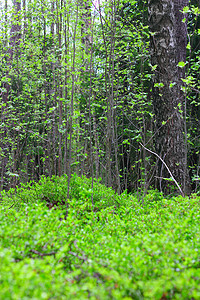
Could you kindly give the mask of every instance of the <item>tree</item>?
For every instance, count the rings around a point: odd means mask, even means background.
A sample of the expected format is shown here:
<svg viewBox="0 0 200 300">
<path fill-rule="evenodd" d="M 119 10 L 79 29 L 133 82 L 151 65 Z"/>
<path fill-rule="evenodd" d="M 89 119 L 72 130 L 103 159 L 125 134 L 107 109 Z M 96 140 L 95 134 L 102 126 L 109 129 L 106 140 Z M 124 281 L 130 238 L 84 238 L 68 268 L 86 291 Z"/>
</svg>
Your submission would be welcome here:
<svg viewBox="0 0 200 300">
<path fill-rule="evenodd" d="M 0 13 L 3 21 L 0 25 L 0 102 L 0 181 L 1 189 L 9 188 L 31 180 L 37 180 L 43 175 L 51 176 L 76 173 L 99 178 L 102 182 L 120 192 L 126 190 L 131 191 L 137 189 L 145 194 L 148 188 L 155 183 L 155 174 L 159 178 L 165 178 L 169 176 L 161 159 L 163 159 L 183 188 L 188 186 L 187 163 L 187 144 L 188 146 L 188 163 L 195 190 L 199 187 L 199 94 L 199 21 L 200 13 L 197 0 L 190 0 L 190 7 L 184 8 L 185 15 L 179 11 L 189 2 L 182 3 L 156 0 L 100 1 L 79 0 L 75 1 L 61 0 L 16 0 L 10 1 L 4 0 L 4 6 L 0 5 Z M 157 179 L 161 190 L 168 192 L 168 181 Z M 187 36 L 186 25 L 188 26 L 187 64 L 185 69 Z M 155 71 L 153 89 L 151 83 L 152 73 L 151 68 Z M 150 151 L 162 158 L 156 162 Z M 149 46 L 150 32 L 151 30 L 151 65 Z M 149 10 L 150 28 L 148 25 L 148 4 Z M 153 121 L 153 103 L 156 122 Z M 155 135 L 152 130 L 155 123 Z"/>
<path fill-rule="evenodd" d="M 184 132 L 184 94 L 182 90 L 182 80 L 185 76 L 185 70 L 184 66 L 186 61 L 187 31 L 187 16 L 182 13 L 183 8 L 188 5 L 189 0 L 148 0 L 149 18 L 149 23 L 151 35 L 151 41 L 150 45 L 151 55 L 151 63 L 154 70 L 152 93 L 153 103 L 155 118 L 155 146 L 157 154 L 164 160 L 171 171 L 174 177 L 179 183 L 184 191 L 189 193 L 189 179 L 187 169 L 187 150 Z M 172 185 L 169 186 L 168 180 L 162 180 L 169 177 L 169 173 L 160 160 L 157 175 L 160 189 L 169 194 L 172 189 Z"/>
<path fill-rule="evenodd" d="M 1 153 L 0 158 L 1 156 L 0 171 L 1 175 L 0 184 L 0 189 L 4 188 L 9 183 L 5 175 L 8 174 L 9 170 L 8 163 L 9 165 L 9 155 L 11 156 L 10 150 L 12 143 L 11 138 L 9 134 L 9 125 L 12 121 L 8 107 L 9 107 L 9 103 L 11 91 L 10 87 L 11 77 L 10 73 L 13 67 L 14 70 L 14 64 L 16 65 L 15 70 L 17 74 L 18 72 L 19 48 L 21 40 L 21 22 L 20 18 L 21 8 L 21 1 L 13 0 L 13 13 L 11 21 L 11 25 L 9 41 L 9 45 L 8 49 L 6 48 L 7 40 L 7 31 L 5 37 L 5 43 L 4 47 L 5 55 L 3 60 L 5 63 L 3 69 L 2 67 L 4 77 L 3 84 L 2 102 L 1 111 L 1 128 L 3 129 L 0 133 L 0 145 Z M 7 1 L 5 1 L 5 22 L 7 22 Z M 17 83 L 16 88 L 17 94 L 19 90 L 19 86 Z M 7 28 L 7 24 L 5 24 L 5 31 Z"/>
</svg>

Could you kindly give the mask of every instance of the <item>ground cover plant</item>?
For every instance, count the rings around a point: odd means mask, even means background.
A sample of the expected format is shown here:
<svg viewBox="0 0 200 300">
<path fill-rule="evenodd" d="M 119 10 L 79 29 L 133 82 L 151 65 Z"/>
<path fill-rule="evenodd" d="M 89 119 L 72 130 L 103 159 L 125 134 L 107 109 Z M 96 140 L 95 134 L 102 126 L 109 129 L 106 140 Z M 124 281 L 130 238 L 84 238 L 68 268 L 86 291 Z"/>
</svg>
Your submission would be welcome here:
<svg viewBox="0 0 200 300">
<path fill-rule="evenodd" d="M 0 299 L 136 299 L 200 299 L 200 229 L 199 225 L 200 217 L 200 197 L 196 195 L 184 198 L 180 196 L 167 199 L 157 192 L 152 191 L 138 201 L 138 197 L 124 193 L 119 196 L 98 182 L 94 182 L 94 190 L 91 189 L 91 180 L 73 175 L 71 182 L 67 218 L 66 214 L 67 177 L 42 178 L 37 184 L 33 182 L 23 187 L 2 194 L 0 212 Z M 92 206 L 91 198 L 92 192 L 94 205 Z"/>
</svg>

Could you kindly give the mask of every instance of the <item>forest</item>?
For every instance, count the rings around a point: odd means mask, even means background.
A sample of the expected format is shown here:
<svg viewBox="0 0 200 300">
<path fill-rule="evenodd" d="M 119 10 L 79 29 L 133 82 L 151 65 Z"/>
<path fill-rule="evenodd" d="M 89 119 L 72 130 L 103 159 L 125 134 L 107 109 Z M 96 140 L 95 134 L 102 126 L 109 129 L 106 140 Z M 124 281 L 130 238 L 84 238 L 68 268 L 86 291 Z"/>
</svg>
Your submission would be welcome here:
<svg viewBox="0 0 200 300">
<path fill-rule="evenodd" d="M 200 0 L 6 0 L 1 0 L 0 6 L 0 159 L 0 299 L 7 299 L 159 299 L 200 299 L 200 245 L 199 241 L 200 187 Z"/>
</svg>

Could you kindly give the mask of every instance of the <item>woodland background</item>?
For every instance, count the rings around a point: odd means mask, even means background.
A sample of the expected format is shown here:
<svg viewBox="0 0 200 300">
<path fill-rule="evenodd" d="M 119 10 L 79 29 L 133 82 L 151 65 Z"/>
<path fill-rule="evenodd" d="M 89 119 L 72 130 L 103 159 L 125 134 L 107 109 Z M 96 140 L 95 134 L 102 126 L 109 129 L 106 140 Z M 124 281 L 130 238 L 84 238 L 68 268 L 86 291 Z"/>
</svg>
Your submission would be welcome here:
<svg viewBox="0 0 200 300">
<path fill-rule="evenodd" d="M 109 0 L 103 2 L 52 0 L 25 0 L 21 1 L 13 0 L 12 4 L 5 0 L 0 5 L 0 72 L 1 76 L 0 87 L 1 109 L 0 140 L 0 190 L 12 188 L 32 180 L 38 181 L 42 175 L 49 176 L 67 174 L 70 179 L 71 173 L 99 179 L 108 187 L 113 187 L 119 194 L 125 190 L 131 191 L 141 189 L 145 194 L 148 189 L 158 187 L 156 179 L 158 159 L 142 147 L 143 144 L 152 151 L 156 152 L 156 141 L 154 131 L 154 113 L 151 94 L 154 68 L 151 64 L 149 47 L 151 33 L 149 29 L 147 1 L 117 1 Z M 199 188 L 200 146 L 199 142 L 200 130 L 200 98 L 200 35 L 199 0 L 192 0 L 187 10 L 188 16 L 188 35 L 185 89 L 185 110 L 184 120 L 189 174 L 193 191 L 197 192 Z"/>
<path fill-rule="evenodd" d="M 174 0 L 122 1 L 112 0 L 92 2 L 88 0 L 15 0 L 11 3 L 5 0 L 0 2 L 0 115 L 0 283 L 0 299 L 64 299 L 131 300 L 200 299 L 200 199 L 199 192 L 200 144 L 199 140 L 200 132 L 200 1 Z M 186 195 L 186 185 L 190 195 Z"/>
</svg>

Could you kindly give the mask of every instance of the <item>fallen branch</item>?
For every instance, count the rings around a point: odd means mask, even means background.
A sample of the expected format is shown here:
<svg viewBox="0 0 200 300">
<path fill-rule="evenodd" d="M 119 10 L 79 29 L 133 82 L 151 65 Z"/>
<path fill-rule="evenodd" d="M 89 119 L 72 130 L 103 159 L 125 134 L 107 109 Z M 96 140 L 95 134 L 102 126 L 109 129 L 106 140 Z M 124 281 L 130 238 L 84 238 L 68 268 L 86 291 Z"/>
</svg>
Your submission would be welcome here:
<svg viewBox="0 0 200 300">
<path fill-rule="evenodd" d="M 46 253 L 42 253 L 36 250 L 32 249 L 29 251 L 40 256 L 41 257 L 54 255 L 55 257 L 56 252 L 52 251 L 54 252 Z"/>
<path fill-rule="evenodd" d="M 86 261 L 88 260 L 88 258 L 83 256 L 81 256 L 74 252 L 70 251 L 68 253 L 76 257 L 81 260 Z"/>
<path fill-rule="evenodd" d="M 88 259 L 85 254 L 82 250 L 78 248 L 77 244 L 77 240 L 74 240 L 73 243 L 76 249 L 80 252 L 81 252 L 82 255 L 79 255 L 78 253 L 71 251 L 71 249 L 72 243 L 70 246 L 70 251 L 68 251 L 68 253 L 78 258 L 79 259 L 85 261 L 83 262 L 88 261 Z"/>
<path fill-rule="evenodd" d="M 170 170 L 167 165 L 161 157 L 156 153 L 152 151 L 147 148 L 142 144 L 140 143 L 141 146 L 147 151 L 159 158 L 166 168 L 170 175 L 172 179 L 176 185 L 180 192 L 183 197 L 185 196 L 181 188 L 176 180 L 173 176 Z"/>
</svg>

